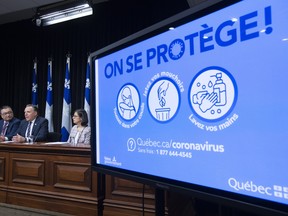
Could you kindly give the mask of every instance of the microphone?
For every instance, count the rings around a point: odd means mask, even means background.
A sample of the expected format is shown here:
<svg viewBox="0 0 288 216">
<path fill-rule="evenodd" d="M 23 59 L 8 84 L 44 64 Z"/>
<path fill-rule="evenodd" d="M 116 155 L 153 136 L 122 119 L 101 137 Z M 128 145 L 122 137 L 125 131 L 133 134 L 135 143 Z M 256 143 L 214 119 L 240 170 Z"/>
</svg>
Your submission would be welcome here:
<svg viewBox="0 0 288 216">
<path fill-rule="evenodd" d="M 39 138 L 39 133 L 37 133 L 33 140 L 33 142 L 37 142 L 38 136 Z"/>
<path fill-rule="evenodd" d="M 28 139 L 28 143 L 34 144 L 32 143 L 37 142 L 38 136 L 39 138 L 39 133 L 37 133 L 36 136 L 32 135 L 31 133 L 30 137 L 29 135 L 27 139 Z"/>
</svg>

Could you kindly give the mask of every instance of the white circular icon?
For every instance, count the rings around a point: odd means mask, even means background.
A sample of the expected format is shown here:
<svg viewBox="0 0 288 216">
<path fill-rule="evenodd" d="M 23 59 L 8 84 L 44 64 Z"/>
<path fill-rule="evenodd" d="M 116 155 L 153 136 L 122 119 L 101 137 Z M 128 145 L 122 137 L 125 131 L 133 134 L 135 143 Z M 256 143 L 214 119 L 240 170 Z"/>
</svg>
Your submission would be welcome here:
<svg viewBox="0 0 288 216">
<path fill-rule="evenodd" d="M 120 90 L 118 94 L 117 104 L 118 112 L 123 119 L 128 121 L 134 119 L 139 109 L 140 101 L 139 93 L 138 92 L 136 88 L 131 84 L 125 84 Z"/>
<path fill-rule="evenodd" d="M 160 122 L 166 122 L 170 120 L 170 119 L 174 117 L 178 109 L 180 102 L 179 92 L 176 86 L 173 81 L 167 78 L 163 78 L 156 81 L 151 88 L 149 92 L 148 99 L 148 106 L 150 113 L 155 119 L 156 120 Z"/>
<path fill-rule="evenodd" d="M 233 77 L 229 72 L 222 68 L 218 67 L 210 67 L 201 71 L 196 75 L 191 84 L 190 89 L 189 100 L 190 104 L 196 115 L 200 118 L 207 121 L 212 121 L 219 120 L 226 117 L 234 107 L 237 97 L 237 87 Z"/>
</svg>

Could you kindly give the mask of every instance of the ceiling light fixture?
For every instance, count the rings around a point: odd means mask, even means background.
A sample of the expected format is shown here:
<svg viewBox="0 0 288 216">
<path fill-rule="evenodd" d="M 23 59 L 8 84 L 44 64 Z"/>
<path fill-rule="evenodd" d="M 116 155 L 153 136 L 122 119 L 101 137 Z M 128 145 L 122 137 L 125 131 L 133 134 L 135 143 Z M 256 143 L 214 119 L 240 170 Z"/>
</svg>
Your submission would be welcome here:
<svg viewBox="0 0 288 216">
<path fill-rule="evenodd" d="M 39 8 L 38 7 L 37 14 L 35 19 L 37 27 L 38 26 L 44 26 L 51 25 L 59 23 L 78 18 L 86 16 L 91 15 L 93 14 L 93 10 L 89 3 L 86 1 L 72 1 L 68 2 L 62 2 L 57 4 L 53 4 L 45 7 Z"/>
</svg>

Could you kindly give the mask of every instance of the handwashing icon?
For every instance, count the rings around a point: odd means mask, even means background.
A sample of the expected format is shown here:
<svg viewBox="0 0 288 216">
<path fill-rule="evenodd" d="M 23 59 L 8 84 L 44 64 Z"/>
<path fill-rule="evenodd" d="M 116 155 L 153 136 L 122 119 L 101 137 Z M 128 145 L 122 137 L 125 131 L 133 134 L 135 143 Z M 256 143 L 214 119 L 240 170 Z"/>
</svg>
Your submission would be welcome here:
<svg viewBox="0 0 288 216">
<path fill-rule="evenodd" d="M 218 101 L 218 97 L 216 93 L 212 92 L 210 95 L 206 90 L 204 95 L 204 92 L 199 92 L 195 95 L 193 95 L 193 103 L 198 103 L 199 105 L 200 110 L 204 113 L 208 110 L 212 108 L 216 103 Z"/>
<path fill-rule="evenodd" d="M 208 110 L 210 110 L 214 105 L 217 106 L 224 106 L 226 103 L 226 86 L 222 79 L 222 73 L 217 73 L 216 75 L 212 75 L 211 77 L 215 77 L 218 79 L 215 82 L 214 86 L 213 84 L 212 86 L 208 85 L 208 87 L 212 87 L 213 86 L 213 90 L 210 94 L 207 90 L 197 92 L 197 93 L 193 95 L 192 100 L 194 104 L 199 104 L 199 106 L 200 110 L 204 113 Z M 206 88 L 206 86 L 202 87 L 205 88 Z M 208 82 L 211 83 L 211 82 L 212 81 Z"/>
<path fill-rule="evenodd" d="M 237 86 L 233 76 L 225 69 L 220 67 L 212 66 L 213 67 L 208 67 L 200 71 L 194 78 L 190 86 L 189 93 L 189 99 L 191 107 L 196 115 L 203 120 L 213 121 L 225 118 L 229 113 L 234 106 L 236 102 L 237 98 Z"/>
</svg>

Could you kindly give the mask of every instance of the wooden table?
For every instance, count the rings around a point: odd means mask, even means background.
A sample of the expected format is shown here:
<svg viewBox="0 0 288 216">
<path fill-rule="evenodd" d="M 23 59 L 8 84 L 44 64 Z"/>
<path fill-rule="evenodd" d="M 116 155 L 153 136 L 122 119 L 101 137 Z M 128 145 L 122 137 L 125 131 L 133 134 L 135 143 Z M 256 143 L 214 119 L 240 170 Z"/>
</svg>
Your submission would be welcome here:
<svg viewBox="0 0 288 216">
<path fill-rule="evenodd" d="M 48 143 L 32 143 L 34 144 L 9 142 L 7 143 L 0 143 L 0 202 L 5 203 L 53 211 L 74 215 L 89 216 L 121 216 L 142 215 L 142 211 L 145 210 L 145 216 L 153 216 L 155 213 L 155 190 L 147 185 L 124 179 L 108 175 L 104 176 L 92 170 L 91 163 L 91 151 L 89 145 L 79 145 Z M 144 209 L 143 206 L 143 197 L 144 199 Z"/>
<path fill-rule="evenodd" d="M 103 205 L 102 205 L 104 190 L 104 186 L 100 180 L 100 175 L 91 169 L 91 151 L 89 145 L 81 145 L 73 146 L 69 144 L 35 143 L 31 144 L 25 143 L 10 143 L 0 143 L 0 202 L 53 211 L 76 215 L 101 215 Z"/>
</svg>

